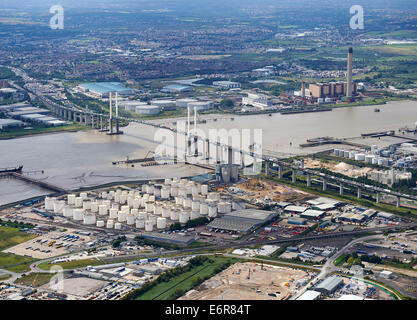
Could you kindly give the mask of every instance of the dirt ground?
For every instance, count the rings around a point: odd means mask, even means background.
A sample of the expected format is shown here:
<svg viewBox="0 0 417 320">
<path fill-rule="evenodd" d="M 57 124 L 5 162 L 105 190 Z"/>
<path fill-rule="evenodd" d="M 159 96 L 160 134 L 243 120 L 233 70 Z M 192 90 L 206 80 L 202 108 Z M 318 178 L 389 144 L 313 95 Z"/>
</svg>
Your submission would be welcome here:
<svg viewBox="0 0 417 320">
<path fill-rule="evenodd" d="M 341 162 L 337 164 L 330 162 L 326 162 L 319 160 L 314 160 L 310 158 L 305 158 L 304 163 L 306 168 L 317 169 L 322 168 L 351 177 L 355 178 L 367 175 L 370 172 L 375 170 L 371 168 L 364 168 L 356 167 L 347 163 Z"/>
<path fill-rule="evenodd" d="M 262 198 L 269 197 L 271 200 L 279 202 L 282 201 L 286 201 L 290 202 L 307 200 L 312 198 L 311 194 L 283 185 L 277 183 L 255 179 L 251 179 L 246 183 L 242 183 L 237 186 L 238 188 L 243 190 L 248 193 L 255 193 L 254 196 L 247 195 L 243 196 L 244 199 L 257 198 L 257 199 Z"/>
<path fill-rule="evenodd" d="M 227 269 L 211 278 L 195 289 L 190 291 L 180 298 L 180 300 L 220 300 L 224 299 L 229 300 L 279 300 L 286 299 L 294 293 L 296 286 L 296 282 L 301 279 L 305 279 L 309 277 L 306 271 L 267 265 L 263 265 L 263 270 L 261 263 L 255 263 L 248 262 L 244 263 L 238 263 L 233 265 Z M 248 279 L 249 271 L 251 277 Z"/>
</svg>

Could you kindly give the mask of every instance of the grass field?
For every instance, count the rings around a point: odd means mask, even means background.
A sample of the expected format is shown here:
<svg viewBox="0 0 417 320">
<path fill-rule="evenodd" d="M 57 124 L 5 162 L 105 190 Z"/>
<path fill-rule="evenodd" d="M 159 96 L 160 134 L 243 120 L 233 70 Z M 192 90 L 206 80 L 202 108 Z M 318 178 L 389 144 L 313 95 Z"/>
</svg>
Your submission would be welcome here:
<svg viewBox="0 0 417 320">
<path fill-rule="evenodd" d="M 35 235 L 28 234 L 19 230 L 15 228 L 0 226 L 0 250 L 2 250 L 27 241 L 32 239 L 36 237 Z"/>
<path fill-rule="evenodd" d="M 70 125 L 55 127 L 36 128 L 28 130 L 20 129 L 12 130 L 4 132 L 0 132 L 0 140 L 5 139 L 11 139 L 26 136 L 30 136 L 32 135 L 48 133 L 62 132 L 75 131 L 86 130 L 90 129 L 86 126 L 81 125 L 77 124 L 72 124 Z"/>
<path fill-rule="evenodd" d="M 39 269 L 48 271 L 51 267 L 55 266 L 59 266 L 63 268 L 64 269 L 69 269 L 82 268 L 91 265 L 91 266 L 104 264 L 107 263 L 96 259 L 83 259 L 81 260 L 77 260 L 66 262 L 54 264 L 49 264 L 46 262 L 44 262 L 38 265 Z"/>
<path fill-rule="evenodd" d="M 30 271 L 29 265 L 38 260 L 33 258 L 17 255 L 0 252 L 0 268 L 8 270 L 13 272 L 20 273 Z"/>
<path fill-rule="evenodd" d="M 21 256 L 2 252 L 0 252 L 0 268 L 15 272 L 24 272 L 29 271 L 29 265 L 37 260 L 30 257 Z M 23 242 L 27 241 L 36 237 L 35 235 L 31 235 L 20 231 L 17 229 L 8 227 L 0 226 L 0 250 L 3 250 Z"/>
<path fill-rule="evenodd" d="M 15 281 L 16 284 L 25 285 L 32 285 L 34 280 L 36 279 L 35 283 L 35 287 L 38 287 L 48 283 L 54 274 L 52 273 L 32 273 L 27 275 L 26 275 L 19 278 Z"/>
<path fill-rule="evenodd" d="M 194 286 L 193 279 L 198 277 L 202 279 L 206 277 L 212 277 L 215 273 L 215 269 L 229 262 L 233 263 L 238 261 L 232 258 L 216 257 L 211 258 L 215 261 L 211 263 L 207 261 L 201 265 L 194 268 L 188 272 L 186 272 L 171 279 L 170 281 L 166 282 L 159 283 L 141 295 L 135 298 L 138 300 L 168 300 L 174 294 L 176 290 L 180 289 L 184 292 L 191 290 Z"/>
</svg>

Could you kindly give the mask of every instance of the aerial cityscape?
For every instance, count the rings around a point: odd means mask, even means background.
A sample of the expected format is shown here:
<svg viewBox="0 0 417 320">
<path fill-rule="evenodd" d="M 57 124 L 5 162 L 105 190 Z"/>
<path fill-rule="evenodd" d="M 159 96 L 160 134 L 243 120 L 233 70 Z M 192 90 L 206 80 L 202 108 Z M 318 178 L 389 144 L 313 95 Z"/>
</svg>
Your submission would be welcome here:
<svg viewBox="0 0 417 320">
<path fill-rule="evenodd" d="M 191 300 L 268 301 L 281 300 L 417 300 L 417 1 L 268 0 L 164 0 L 18 1 L 0 1 L 0 300 L 170 300 L 185 306 Z M 164 310 L 164 315 L 249 315 L 252 304 L 211 305 L 207 310 L 173 306 Z"/>
</svg>

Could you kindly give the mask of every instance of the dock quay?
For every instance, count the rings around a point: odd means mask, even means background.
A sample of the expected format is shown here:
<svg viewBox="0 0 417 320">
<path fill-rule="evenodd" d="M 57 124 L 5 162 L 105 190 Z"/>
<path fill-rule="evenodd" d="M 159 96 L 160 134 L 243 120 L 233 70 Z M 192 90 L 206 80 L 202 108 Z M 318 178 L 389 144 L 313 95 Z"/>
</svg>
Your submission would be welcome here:
<svg viewBox="0 0 417 320">
<path fill-rule="evenodd" d="M 19 173 L 13 172 L 8 172 L 4 173 L 0 173 L 0 178 L 12 178 L 20 180 L 29 183 L 34 184 L 38 186 L 47 190 L 52 191 L 56 193 L 67 193 L 68 191 L 64 189 L 54 185 L 27 176 Z"/>
</svg>

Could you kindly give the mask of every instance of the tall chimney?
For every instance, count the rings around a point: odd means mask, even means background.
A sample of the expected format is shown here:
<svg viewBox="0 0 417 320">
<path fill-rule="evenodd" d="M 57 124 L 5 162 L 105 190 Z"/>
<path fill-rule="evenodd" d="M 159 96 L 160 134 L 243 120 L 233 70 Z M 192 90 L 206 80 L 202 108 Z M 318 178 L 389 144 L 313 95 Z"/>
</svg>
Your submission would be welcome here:
<svg viewBox="0 0 417 320">
<path fill-rule="evenodd" d="M 352 97 L 353 79 L 353 75 L 352 71 L 353 65 L 353 48 L 351 47 L 350 46 L 348 54 L 347 77 L 347 98 L 351 98 Z"/>
<path fill-rule="evenodd" d="M 304 81 L 303 80 L 302 85 L 301 94 L 302 98 L 305 98 L 306 94 L 306 85 Z"/>
</svg>

